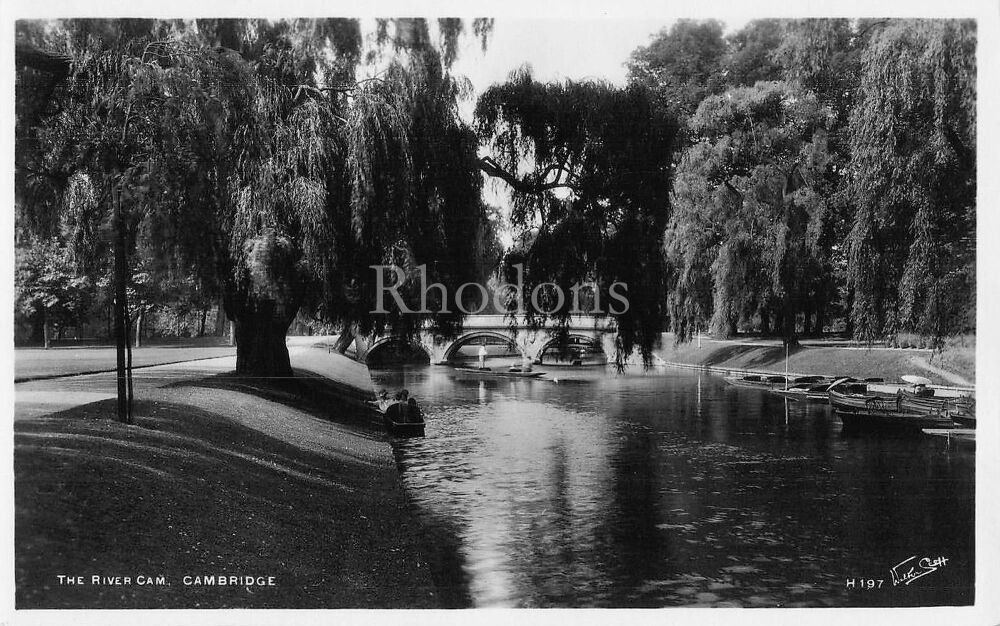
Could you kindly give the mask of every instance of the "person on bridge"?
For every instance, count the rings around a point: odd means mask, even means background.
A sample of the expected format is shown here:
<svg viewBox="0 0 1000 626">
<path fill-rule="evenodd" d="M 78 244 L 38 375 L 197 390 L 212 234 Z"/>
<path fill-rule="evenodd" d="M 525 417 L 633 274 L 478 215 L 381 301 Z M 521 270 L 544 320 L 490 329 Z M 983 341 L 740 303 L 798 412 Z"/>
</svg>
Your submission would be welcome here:
<svg viewBox="0 0 1000 626">
<path fill-rule="evenodd" d="M 479 346 L 478 355 L 479 369 L 486 369 L 485 364 L 485 360 L 488 353 L 484 343 Z"/>
</svg>

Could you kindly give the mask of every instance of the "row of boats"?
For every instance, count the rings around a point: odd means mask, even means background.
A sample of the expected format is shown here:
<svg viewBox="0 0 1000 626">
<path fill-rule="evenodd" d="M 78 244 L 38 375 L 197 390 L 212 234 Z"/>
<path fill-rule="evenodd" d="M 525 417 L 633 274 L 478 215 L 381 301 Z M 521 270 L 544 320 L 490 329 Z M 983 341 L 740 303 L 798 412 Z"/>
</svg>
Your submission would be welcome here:
<svg viewBox="0 0 1000 626">
<path fill-rule="evenodd" d="M 778 375 L 727 376 L 726 381 L 733 386 L 759 388 L 792 400 L 827 402 L 831 405 L 846 429 L 974 429 L 976 420 L 974 391 L 934 387 L 929 379 L 911 375 L 903 376 L 901 384 L 888 383 L 880 378 L 858 379 L 846 376 L 840 377 L 808 376 L 792 378 Z"/>
</svg>

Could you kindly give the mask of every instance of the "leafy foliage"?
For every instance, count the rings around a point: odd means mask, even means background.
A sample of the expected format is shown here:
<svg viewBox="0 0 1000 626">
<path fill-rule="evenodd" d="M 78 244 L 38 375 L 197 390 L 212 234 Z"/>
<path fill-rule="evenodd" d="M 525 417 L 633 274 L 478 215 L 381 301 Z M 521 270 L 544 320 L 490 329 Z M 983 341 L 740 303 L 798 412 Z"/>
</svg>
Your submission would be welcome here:
<svg viewBox="0 0 1000 626">
<path fill-rule="evenodd" d="M 193 278 L 204 293 L 223 293 L 228 314 L 245 328 L 239 368 L 267 365 L 268 357 L 244 345 L 261 335 L 283 334 L 301 306 L 307 306 L 335 323 L 362 320 L 373 331 L 404 322 L 400 315 L 369 321 L 375 287 L 369 264 L 381 263 L 396 246 L 412 251 L 419 262 L 432 261 L 433 280 L 466 280 L 476 266 L 473 245 L 489 222 L 479 195 L 475 134 L 459 122 L 455 103 L 465 88 L 444 69 L 451 62 L 462 24 L 448 21 L 441 30 L 446 59 L 424 36 L 428 25 L 422 20 L 398 21 L 394 45 L 402 52 L 377 78 L 354 79 L 363 46 L 357 21 L 350 20 L 200 20 L 196 22 L 67 22 L 51 28 L 73 60 L 72 72 L 58 94 L 54 112 L 37 121 L 25 118 L 20 130 L 35 142 L 21 154 L 25 178 L 35 180 L 27 162 L 38 160 L 64 177 L 82 174 L 99 190 L 93 220 L 106 221 L 112 190 L 119 187 L 132 247 L 139 246 L 150 271 Z M 57 193 L 45 204 L 22 194 L 25 215 L 61 215 L 67 208 Z M 475 35 L 486 38 L 491 23 L 476 21 Z M 451 331 L 460 320 L 455 315 L 441 321 L 441 329 Z"/>
<path fill-rule="evenodd" d="M 710 310 L 712 330 L 725 335 L 733 335 L 739 322 L 746 324 L 756 315 L 769 328 L 771 315 L 775 315 L 786 336 L 790 337 L 796 314 L 810 311 L 809 304 L 830 297 L 823 289 L 829 274 L 827 224 L 830 158 L 825 140 L 834 115 L 813 94 L 788 83 L 773 82 L 732 89 L 719 96 L 706 98 L 690 121 L 690 131 L 700 141 L 688 150 L 678 170 L 674 206 L 665 247 L 675 269 L 672 290 L 672 319 L 679 335 L 689 334 L 694 326 L 703 326 Z M 709 307 L 710 285 L 713 303 Z"/>
<path fill-rule="evenodd" d="M 85 313 L 92 297 L 90 280 L 80 274 L 70 250 L 55 240 L 34 240 L 19 247 L 16 257 L 15 274 L 15 305 L 20 313 L 27 316 L 42 315 L 45 323 L 59 325 L 72 325 L 79 322 L 81 314 Z"/>
<path fill-rule="evenodd" d="M 857 338 L 875 342 L 908 330 L 936 337 L 974 329 L 975 135 L 975 24 L 958 20 L 803 19 L 799 20 L 756 20 L 724 38 L 721 54 L 716 37 L 694 37 L 691 32 L 711 32 L 714 23 L 681 22 L 633 54 L 632 78 L 662 94 L 697 93 L 696 106 L 674 107 L 687 117 L 684 149 L 678 153 L 672 216 L 665 242 L 671 273 L 668 299 L 672 326 L 681 341 L 708 323 L 725 335 L 742 327 L 792 336 L 794 329 L 818 330 L 841 310 Z M 708 60 L 718 68 L 708 74 L 691 71 L 697 59 Z"/>
<path fill-rule="evenodd" d="M 848 282 L 854 294 L 853 314 L 857 336 L 868 341 L 909 329 L 937 337 L 949 332 L 965 331 L 975 323 L 965 315 L 974 310 L 975 258 L 975 172 L 976 100 L 975 25 L 972 21 L 902 21 L 888 26 L 875 35 L 864 54 L 858 98 L 851 119 L 852 172 L 850 190 L 857 209 L 848 242 L 851 258 Z"/>
<path fill-rule="evenodd" d="M 513 74 L 507 83 L 492 87 L 480 97 L 476 111 L 480 136 L 490 142 L 491 156 L 483 161 L 487 172 L 506 181 L 512 190 L 513 200 L 510 219 L 522 242 L 507 254 L 506 268 L 523 263 L 527 295 L 544 282 L 554 282 L 566 295 L 575 283 L 596 282 L 602 310 L 610 310 L 608 289 L 615 281 L 627 284 L 629 309 L 616 314 L 620 341 L 618 362 L 637 347 L 648 362 L 664 318 L 662 237 L 669 215 L 670 161 L 677 124 L 656 105 L 649 91 L 638 84 L 622 89 L 591 82 L 537 83 L 526 68 Z M 542 306 L 558 319 L 568 315 L 573 304 L 568 295 L 560 307 L 557 299 Z"/>
<path fill-rule="evenodd" d="M 669 30 L 661 31 L 650 44 L 636 49 L 631 55 L 628 64 L 630 81 L 648 86 L 655 94 L 659 103 L 676 115 L 683 117 L 691 114 L 705 96 L 718 91 L 722 84 L 721 64 L 727 48 L 723 36 L 723 24 L 716 20 L 699 21 L 682 19 L 674 23 Z"/>
</svg>

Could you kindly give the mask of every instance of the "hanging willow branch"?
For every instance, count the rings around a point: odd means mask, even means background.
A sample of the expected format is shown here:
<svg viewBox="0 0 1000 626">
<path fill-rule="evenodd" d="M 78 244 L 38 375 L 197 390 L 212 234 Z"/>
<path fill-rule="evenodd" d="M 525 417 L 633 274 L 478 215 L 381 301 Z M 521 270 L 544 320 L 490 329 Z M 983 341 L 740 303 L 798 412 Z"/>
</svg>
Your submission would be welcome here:
<svg viewBox="0 0 1000 626">
<path fill-rule="evenodd" d="M 525 194 L 538 194 L 555 189 L 564 188 L 579 191 L 580 187 L 576 184 L 561 180 L 564 174 L 568 176 L 568 172 L 564 169 L 551 166 L 545 169 L 539 177 L 539 181 L 544 181 L 552 172 L 558 172 L 555 180 L 550 182 L 529 182 L 518 178 L 513 174 L 500 167 L 495 160 L 487 156 L 479 159 L 480 169 L 489 176 L 502 179 L 510 185 L 515 191 Z"/>
</svg>

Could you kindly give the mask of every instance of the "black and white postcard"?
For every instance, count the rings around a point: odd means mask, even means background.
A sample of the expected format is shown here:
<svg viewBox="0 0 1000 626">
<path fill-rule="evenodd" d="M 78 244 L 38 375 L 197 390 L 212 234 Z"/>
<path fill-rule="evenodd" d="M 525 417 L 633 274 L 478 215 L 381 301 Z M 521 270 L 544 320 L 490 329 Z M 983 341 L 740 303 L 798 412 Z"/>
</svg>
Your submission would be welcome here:
<svg viewBox="0 0 1000 626">
<path fill-rule="evenodd" d="M 314 619 L 321 623 L 444 620 L 826 623 L 857 619 L 985 625 L 997 623 L 997 436 L 996 345 L 996 156 L 999 11 L 996 2 L 960 1 L 947 5 L 685 6 L 549 3 L 151 5 L 15 4 L 3 11 L 6 279 L 8 392 L 2 624 L 133 623 L 278 624 Z"/>
</svg>

